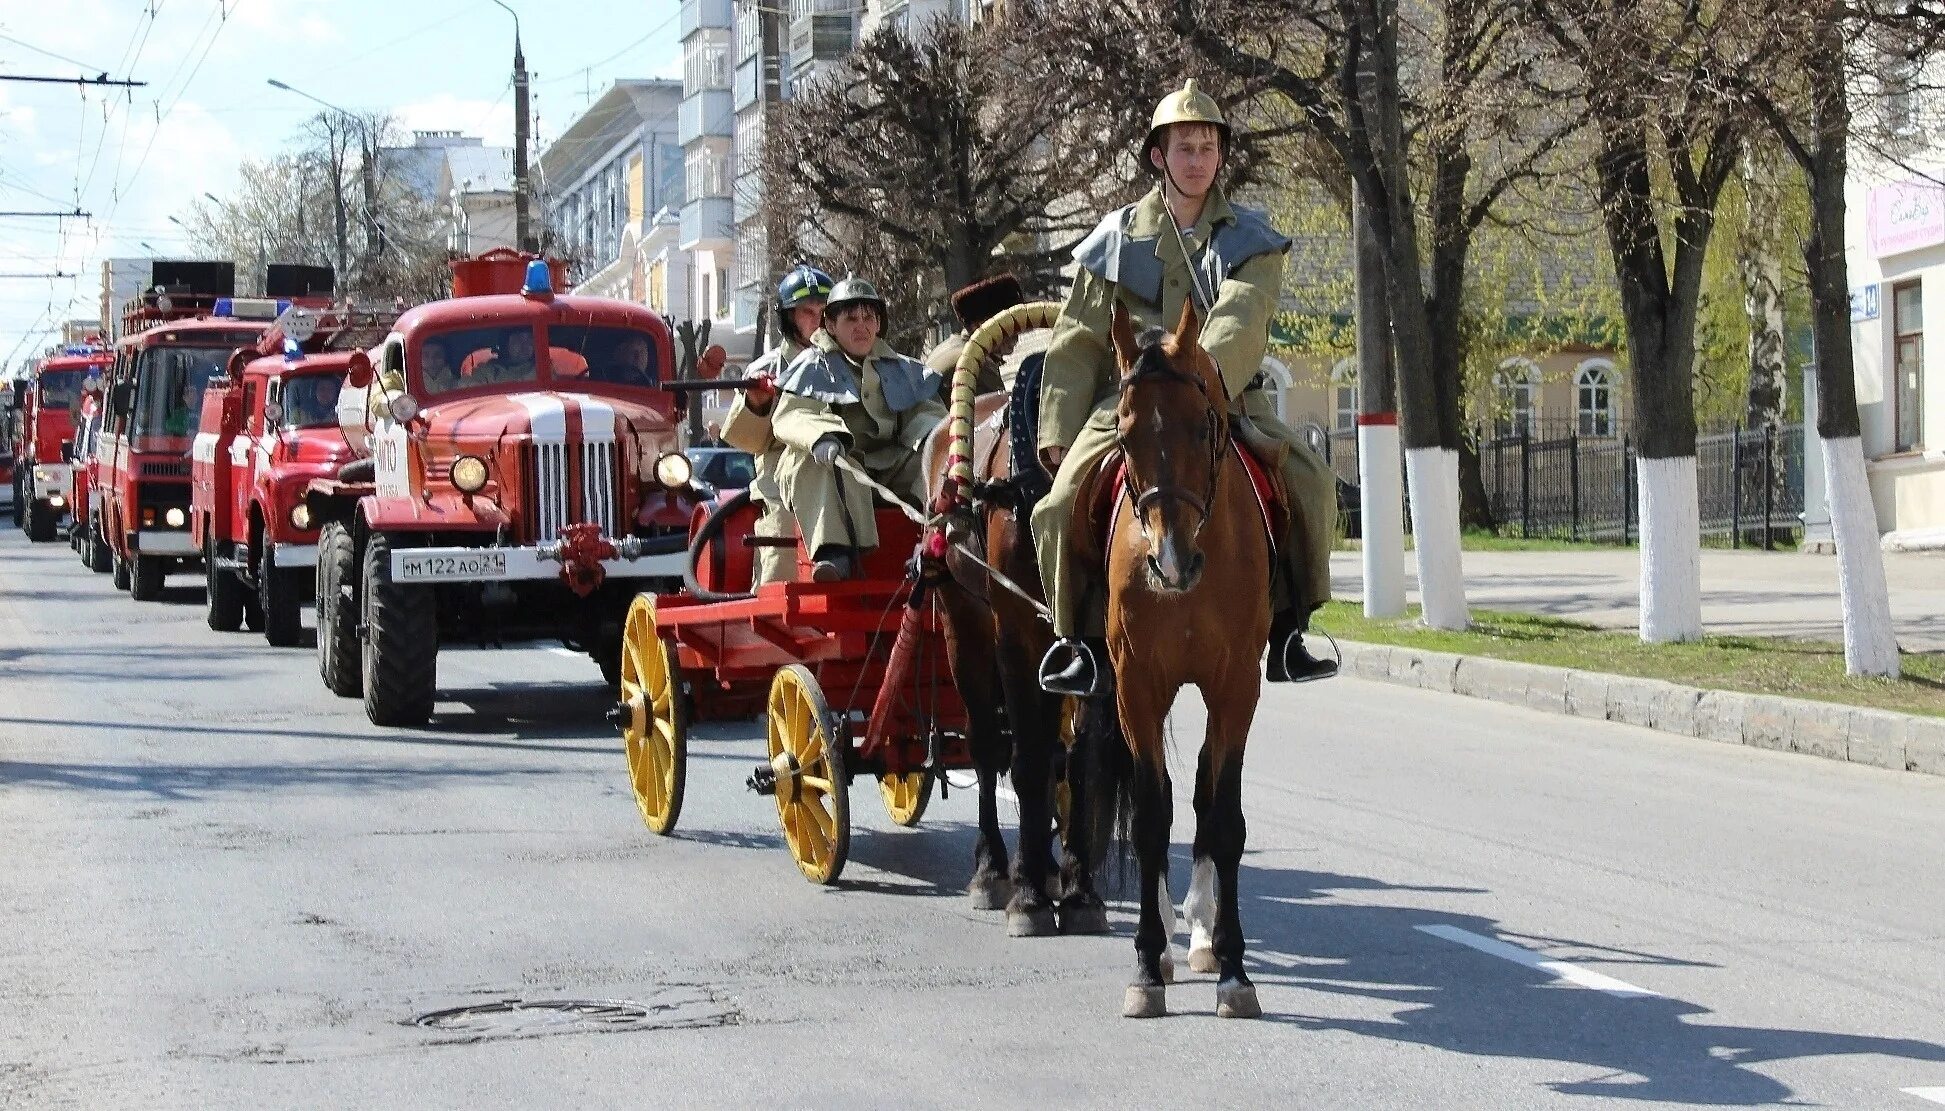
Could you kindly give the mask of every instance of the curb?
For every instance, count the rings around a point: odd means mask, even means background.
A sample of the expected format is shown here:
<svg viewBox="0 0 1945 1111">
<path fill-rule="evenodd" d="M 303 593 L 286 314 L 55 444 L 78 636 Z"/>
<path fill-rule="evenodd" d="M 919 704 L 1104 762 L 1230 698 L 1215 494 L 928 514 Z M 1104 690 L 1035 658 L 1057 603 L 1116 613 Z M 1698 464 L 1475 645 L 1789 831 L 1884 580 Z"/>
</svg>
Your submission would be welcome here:
<svg viewBox="0 0 1945 1111">
<path fill-rule="evenodd" d="M 1511 661 L 1341 640 L 1342 672 L 1354 677 L 1489 700 L 1569 716 L 1618 722 L 1699 739 L 1807 755 L 1887 769 L 1945 776 L 1945 719 L 1831 703 L 1692 687 L 1669 682 Z"/>
</svg>

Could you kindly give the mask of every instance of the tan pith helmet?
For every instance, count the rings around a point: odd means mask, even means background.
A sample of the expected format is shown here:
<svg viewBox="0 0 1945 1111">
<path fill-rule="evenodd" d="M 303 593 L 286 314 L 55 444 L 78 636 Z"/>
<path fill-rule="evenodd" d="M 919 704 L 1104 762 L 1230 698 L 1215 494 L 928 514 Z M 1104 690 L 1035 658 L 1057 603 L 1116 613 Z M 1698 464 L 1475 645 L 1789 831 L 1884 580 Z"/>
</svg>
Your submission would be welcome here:
<svg viewBox="0 0 1945 1111">
<path fill-rule="evenodd" d="M 1202 124 L 1217 128 L 1225 153 L 1230 143 L 1231 130 L 1215 100 L 1198 88 L 1194 79 L 1187 79 L 1180 90 L 1169 94 L 1159 102 L 1151 119 L 1151 127 L 1141 147 L 1141 160 L 1144 167 L 1155 171 L 1147 152 L 1159 146 L 1165 129 L 1174 124 Z"/>
</svg>

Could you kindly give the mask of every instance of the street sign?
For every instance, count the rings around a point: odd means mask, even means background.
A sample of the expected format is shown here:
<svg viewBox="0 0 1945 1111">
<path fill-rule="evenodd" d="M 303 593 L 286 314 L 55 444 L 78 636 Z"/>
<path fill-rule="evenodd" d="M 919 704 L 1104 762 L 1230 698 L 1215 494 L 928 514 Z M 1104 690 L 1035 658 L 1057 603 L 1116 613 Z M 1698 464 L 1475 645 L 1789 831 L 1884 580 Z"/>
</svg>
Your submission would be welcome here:
<svg viewBox="0 0 1945 1111">
<path fill-rule="evenodd" d="M 1880 284 L 1872 283 L 1862 287 L 1851 290 L 1849 296 L 1851 322 L 1856 323 L 1877 319 L 1880 315 Z"/>
</svg>

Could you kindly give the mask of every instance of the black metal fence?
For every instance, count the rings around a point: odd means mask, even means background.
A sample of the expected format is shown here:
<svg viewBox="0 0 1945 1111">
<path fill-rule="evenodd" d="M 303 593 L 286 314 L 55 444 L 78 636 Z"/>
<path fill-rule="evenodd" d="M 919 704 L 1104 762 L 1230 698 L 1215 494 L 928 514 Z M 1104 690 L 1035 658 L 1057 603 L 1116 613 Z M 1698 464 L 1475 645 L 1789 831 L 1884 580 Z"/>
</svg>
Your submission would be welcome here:
<svg viewBox="0 0 1945 1111">
<path fill-rule="evenodd" d="M 1630 433 L 1617 424 L 1612 436 L 1582 435 L 1576 427 L 1519 430 L 1494 437 L 1489 429 L 1477 429 L 1481 474 L 1490 512 L 1503 531 L 1524 536 L 1630 543 L 1638 538 L 1638 458 Z M 1727 537 L 1732 546 L 1771 546 L 1792 536 L 1800 526 L 1804 503 L 1803 427 L 1792 424 L 1773 428 L 1736 428 L 1697 437 L 1697 473 L 1701 531 L 1704 536 Z M 1359 480 L 1355 431 L 1324 431 L 1313 426 L 1311 437 L 1341 479 L 1355 486 Z"/>
</svg>

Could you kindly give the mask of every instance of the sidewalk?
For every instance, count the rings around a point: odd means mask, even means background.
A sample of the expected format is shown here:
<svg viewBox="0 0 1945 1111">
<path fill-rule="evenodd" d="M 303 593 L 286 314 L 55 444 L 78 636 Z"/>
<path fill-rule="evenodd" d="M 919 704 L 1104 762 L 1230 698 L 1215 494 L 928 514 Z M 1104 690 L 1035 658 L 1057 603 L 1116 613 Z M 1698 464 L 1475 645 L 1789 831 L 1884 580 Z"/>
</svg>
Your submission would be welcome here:
<svg viewBox="0 0 1945 1111">
<path fill-rule="evenodd" d="M 1552 615 L 1608 628 L 1631 629 L 1638 626 L 1639 554 L 1633 549 L 1552 552 L 1467 552 L 1463 556 L 1468 602 L 1477 607 Z M 1833 556 L 1709 549 L 1702 552 L 1703 620 L 1708 633 L 1772 635 L 1838 642 L 1842 639 L 1836 560 Z M 1900 646 L 1907 651 L 1945 651 L 1945 553 L 1884 553 L 1892 613 Z M 1332 558 L 1334 592 L 1340 600 L 1363 597 L 1359 552 L 1338 552 Z M 1418 602 L 1414 555 L 1406 553 L 1407 601 Z"/>
</svg>

